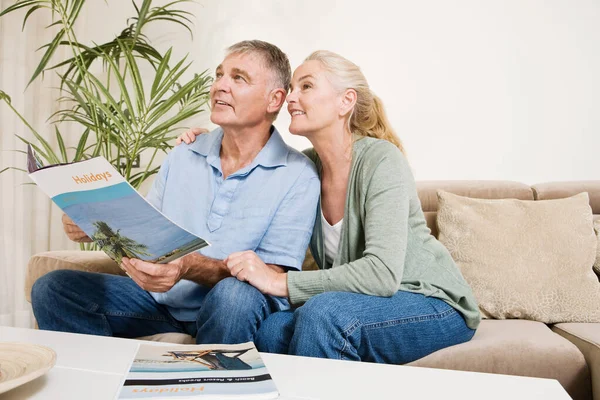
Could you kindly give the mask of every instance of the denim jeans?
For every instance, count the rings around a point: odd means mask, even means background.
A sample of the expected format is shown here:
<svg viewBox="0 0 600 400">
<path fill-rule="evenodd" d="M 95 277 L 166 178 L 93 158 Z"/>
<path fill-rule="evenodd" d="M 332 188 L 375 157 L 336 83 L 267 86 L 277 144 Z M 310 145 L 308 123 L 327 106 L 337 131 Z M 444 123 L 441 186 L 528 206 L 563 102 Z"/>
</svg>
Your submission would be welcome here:
<svg viewBox="0 0 600 400">
<path fill-rule="evenodd" d="M 475 332 L 467 326 L 461 314 L 442 300 L 404 291 L 399 291 L 390 298 L 343 292 L 329 292 L 317 295 L 295 310 L 282 311 L 271 314 L 261 326 L 255 338 L 258 351 L 304 356 L 398 364 L 404 364 L 423 357 L 440 349 L 471 340 Z"/>
<path fill-rule="evenodd" d="M 211 343 L 222 343 L 226 344 L 252 341 L 260 323 L 270 314 L 282 308 L 280 299 L 264 295 L 251 285 L 233 278 L 227 278 L 221 281 L 207 293 L 197 314 L 196 321 L 179 321 L 173 318 L 165 306 L 157 303 L 151 295 L 142 289 L 130 278 L 121 276 L 68 270 L 58 270 L 49 273 L 38 279 L 32 288 L 32 307 L 40 329 L 107 336 L 129 337 L 131 338 L 169 332 L 186 333 L 196 337 L 196 342 L 200 344 Z"/>
</svg>

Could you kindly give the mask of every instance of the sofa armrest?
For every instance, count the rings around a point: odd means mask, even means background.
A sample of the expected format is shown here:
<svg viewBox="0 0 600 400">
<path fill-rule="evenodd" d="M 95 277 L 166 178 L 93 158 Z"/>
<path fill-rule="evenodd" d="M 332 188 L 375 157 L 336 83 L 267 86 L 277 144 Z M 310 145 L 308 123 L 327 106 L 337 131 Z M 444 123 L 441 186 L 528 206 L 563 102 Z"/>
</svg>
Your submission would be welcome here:
<svg viewBox="0 0 600 400">
<path fill-rule="evenodd" d="M 600 399 L 600 323 L 559 323 L 550 328 L 555 332 L 568 340 L 577 346 L 580 351 L 584 356 L 590 370 L 593 398 Z"/>
<path fill-rule="evenodd" d="M 118 265 L 102 251 L 69 251 L 52 251 L 36 254 L 31 257 L 28 263 L 25 284 L 25 295 L 27 300 L 31 303 L 31 293 L 32 287 L 36 280 L 47 273 L 56 270 L 62 269 L 75 270 L 113 274 L 125 275 Z"/>
</svg>

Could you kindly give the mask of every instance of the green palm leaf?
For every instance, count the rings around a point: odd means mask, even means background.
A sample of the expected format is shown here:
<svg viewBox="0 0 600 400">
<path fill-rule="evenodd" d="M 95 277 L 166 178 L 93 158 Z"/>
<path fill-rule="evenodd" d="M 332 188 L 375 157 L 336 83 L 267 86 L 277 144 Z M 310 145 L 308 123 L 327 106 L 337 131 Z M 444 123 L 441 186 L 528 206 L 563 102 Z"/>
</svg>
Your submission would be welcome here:
<svg viewBox="0 0 600 400">
<path fill-rule="evenodd" d="M 176 0 L 154 8 L 151 0 L 133 1 L 136 12 L 127 25 L 113 40 L 101 43 L 85 43 L 78 41 L 75 29 L 77 21 L 85 4 L 85 0 L 19 0 L 0 12 L 0 18 L 16 10 L 24 10 L 23 29 L 30 21 L 33 14 L 42 10 L 50 10 L 53 22 L 47 28 L 58 27 L 58 31 L 51 42 L 41 46 L 42 57 L 34 71 L 28 85 L 49 70 L 59 71 L 60 85 L 59 110 L 51 113 L 48 122 L 54 126 L 47 137 L 54 136 L 52 146 L 45 135 L 38 133 L 13 106 L 8 95 L 0 90 L 0 102 L 4 102 L 32 132 L 34 141 L 17 136 L 21 142 L 31 144 L 36 152 L 49 164 L 79 161 L 99 155 L 105 156 L 126 178 L 134 187 L 139 188 L 144 181 L 158 172 L 160 166 L 154 165 L 155 155 L 170 150 L 174 132 L 183 128 L 179 125 L 205 109 L 211 79 L 206 72 L 189 79 L 183 79 L 192 64 L 184 58 L 172 63 L 172 48 L 163 54 L 153 47 L 144 33 L 148 25 L 159 21 L 186 27 L 190 34 L 193 14 L 177 7 L 192 0 Z M 81 127 L 82 133 L 74 138 L 63 136 L 62 123 L 74 123 Z M 151 158 L 147 165 L 137 170 L 131 166 L 134 159 L 144 152 L 150 152 Z M 131 244 L 129 251 L 138 251 L 137 247 L 125 238 L 118 245 L 124 248 Z M 70 49 L 70 54 L 62 59 L 56 59 L 60 47 Z M 101 63 L 104 74 L 90 74 L 90 68 Z M 76 141 L 77 147 L 67 147 L 67 143 Z M 5 167 L 0 172 L 19 168 Z M 148 72 L 147 65 L 153 67 Z"/>
<path fill-rule="evenodd" d="M 64 28 L 59 31 L 55 37 L 49 45 L 39 64 L 36 68 L 30 80 L 27 85 L 28 86 L 43 72 L 46 66 L 49 62 L 52 56 L 58 47 L 59 44 L 65 34 L 65 30 Z"/>
<path fill-rule="evenodd" d="M 0 12 L 0 17 L 1 17 L 11 12 L 30 6 L 35 6 L 39 4 L 37 3 L 50 3 L 50 1 L 29 0 L 25 0 L 23 1 L 18 1 L 14 4 L 13 5 L 8 7 L 4 10 Z"/>
<path fill-rule="evenodd" d="M 64 163 L 68 163 L 68 159 L 66 147 L 62 136 L 57 126 L 55 126 L 55 132 L 60 151 L 62 158 L 62 162 Z"/>
</svg>

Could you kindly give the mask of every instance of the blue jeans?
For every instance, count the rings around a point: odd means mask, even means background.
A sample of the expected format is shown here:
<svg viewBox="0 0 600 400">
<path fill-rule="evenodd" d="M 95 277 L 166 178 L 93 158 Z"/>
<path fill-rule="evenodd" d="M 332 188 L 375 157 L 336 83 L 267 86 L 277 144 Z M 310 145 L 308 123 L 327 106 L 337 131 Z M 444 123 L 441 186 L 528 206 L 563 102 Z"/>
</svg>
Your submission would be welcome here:
<svg viewBox="0 0 600 400">
<path fill-rule="evenodd" d="M 233 278 L 226 278 L 213 287 L 204 298 L 202 306 L 198 311 L 196 321 L 178 321 L 169 312 L 165 306 L 157 303 L 151 295 L 139 287 L 134 281 L 127 277 L 105 274 L 66 270 L 58 270 L 49 273 L 38 279 L 32 288 L 32 307 L 40 329 L 107 336 L 127 337 L 131 338 L 169 332 L 187 333 L 196 338 L 196 343 L 222 343 L 226 344 L 252 341 L 258 327 L 264 319 L 273 312 L 280 310 L 280 303 L 270 296 L 266 296 L 252 286 Z"/>
<path fill-rule="evenodd" d="M 467 326 L 461 314 L 442 300 L 404 291 L 399 291 L 390 298 L 343 292 L 329 292 L 317 295 L 295 310 L 277 312 L 269 316 L 262 324 L 255 338 L 256 344 L 259 351 L 303 356 L 397 364 L 404 364 L 423 357 L 433 352 L 446 347 L 469 341 L 476 332 Z"/>
</svg>

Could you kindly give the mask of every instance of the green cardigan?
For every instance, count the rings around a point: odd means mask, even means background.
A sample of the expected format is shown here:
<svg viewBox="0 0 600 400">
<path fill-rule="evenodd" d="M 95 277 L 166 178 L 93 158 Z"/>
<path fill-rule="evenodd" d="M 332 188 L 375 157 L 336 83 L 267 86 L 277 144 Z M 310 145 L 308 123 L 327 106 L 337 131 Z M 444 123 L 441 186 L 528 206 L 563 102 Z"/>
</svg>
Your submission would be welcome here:
<svg viewBox="0 0 600 400">
<path fill-rule="evenodd" d="M 366 137 L 355 140 L 340 240 L 337 254 L 332 265 L 326 263 L 324 255 L 324 244 L 319 207 L 310 246 L 311 251 L 320 270 L 313 271 L 290 271 L 287 278 L 290 302 L 295 305 L 302 304 L 315 295 L 330 291 L 342 291 L 389 297 L 399 290 L 423 294 L 443 300 L 463 315 L 468 326 L 474 330 L 478 327 L 480 320 L 478 305 L 472 292 L 446 248 L 432 236 L 425 219 L 417 193 L 411 170 L 406 159 L 396 146 L 387 141 Z M 320 160 L 312 148 L 304 153 L 315 162 L 318 172 L 322 171 Z"/>
</svg>

